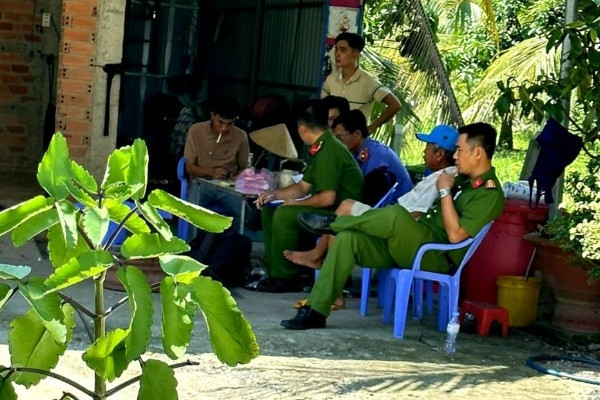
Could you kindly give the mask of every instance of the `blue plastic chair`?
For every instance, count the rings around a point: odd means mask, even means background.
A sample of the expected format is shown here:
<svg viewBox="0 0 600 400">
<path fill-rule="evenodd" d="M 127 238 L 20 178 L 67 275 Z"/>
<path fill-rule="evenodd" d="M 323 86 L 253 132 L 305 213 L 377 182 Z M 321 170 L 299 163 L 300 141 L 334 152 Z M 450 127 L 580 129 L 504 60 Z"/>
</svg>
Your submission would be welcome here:
<svg viewBox="0 0 600 400">
<path fill-rule="evenodd" d="M 437 330 L 444 331 L 451 314 L 458 311 L 458 301 L 461 272 L 464 267 L 485 237 L 494 221 L 486 224 L 474 238 L 469 238 L 459 243 L 453 244 L 427 243 L 420 247 L 413 261 L 412 268 L 408 269 L 395 268 L 386 270 L 383 308 L 383 323 L 390 323 L 392 314 L 392 304 L 394 309 L 394 337 L 403 338 L 407 313 L 409 296 L 411 292 L 411 286 L 413 286 L 413 318 L 422 319 L 423 281 L 439 282 Z M 452 275 L 421 270 L 422 257 L 426 252 L 432 250 L 448 251 L 463 248 L 469 246 L 469 248 L 456 272 Z M 428 286 L 428 298 L 432 298 L 433 294 L 432 286 Z"/>
<path fill-rule="evenodd" d="M 177 177 L 180 182 L 180 199 L 187 200 L 188 192 L 188 184 L 189 186 L 188 178 L 185 171 L 186 158 L 182 157 L 178 162 L 177 167 Z M 182 239 L 187 240 L 189 229 L 189 223 L 185 220 L 179 217 L 178 226 L 178 231 L 177 236 Z"/>
</svg>

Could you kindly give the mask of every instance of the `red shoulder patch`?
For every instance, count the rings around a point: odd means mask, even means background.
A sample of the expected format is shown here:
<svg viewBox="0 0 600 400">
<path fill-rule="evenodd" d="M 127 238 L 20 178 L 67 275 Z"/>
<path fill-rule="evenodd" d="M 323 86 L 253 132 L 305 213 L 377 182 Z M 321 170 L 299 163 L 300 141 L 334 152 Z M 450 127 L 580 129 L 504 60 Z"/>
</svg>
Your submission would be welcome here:
<svg viewBox="0 0 600 400">
<path fill-rule="evenodd" d="M 319 143 L 314 143 L 310 146 L 309 150 L 309 154 L 312 156 L 315 156 L 317 152 L 321 149 L 322 145 L 322 141 L 317 142 Z"/>
<path fill-rule="evenodd" d="M 368 160 L 369 156 L 369 150 L 368 148 L 363 148 L 359 154 L 359 157 L 358 157 L 361 162 L 365 162 Z"/>
<path fill-rule="evenodd" d="M 472 186 L 475 190 L 476 189 L 482 186 L 484 182 L 482 178 L 483 177 L 479 177 L 474 181 L 472 182 Z"/>
</svg>

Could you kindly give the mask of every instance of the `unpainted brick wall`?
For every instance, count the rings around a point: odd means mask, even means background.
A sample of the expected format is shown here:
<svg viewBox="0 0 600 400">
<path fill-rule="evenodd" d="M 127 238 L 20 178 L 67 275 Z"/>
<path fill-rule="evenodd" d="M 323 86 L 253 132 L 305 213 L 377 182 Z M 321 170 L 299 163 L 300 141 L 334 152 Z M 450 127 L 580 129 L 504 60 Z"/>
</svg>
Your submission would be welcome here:
<svg viewBox="0 0 600 400">
<path fill-rule="evenodd" d="M 91 140 L 92 90 L 92 80 L 95 66 L 96 38 L 98 7 L 98 0 L 63 0 L 62 27 L 62 38 L 60 47 L 57 96 L 57 128 L 66 136 L 71 156 L 76 159 L 84 159 L 89 151 Z"/>
<path fill-rule="evenodd" d="M 61 0 L 32 0 L 0 0 L 0 170 L 13 171 L 35 171 L 43 152 L 42 148 L 45 113 L 49 99 L 56 104 L 55 129 L 63 132 L 69 143 L 71 156 L 82 159 L 87 156 L 90 149 L 92 88 L 96 36 L 98 0 Z M 45 52 L 58 55 L 54 93 L 48 94 L 48 70 L 44 56 Z M 52 10 L 53 27 L 41 28 L 42 12 Z M 45 45 L 48 35 L 60 43 L 57 49 L 47 50 Z"/>
<path fill-rule="evenodd" d="M 45 64 L 38 51 L 42 33 L 39 27 L 42 15 L 34 13 L 34 0 L 0 0 L 0 170 L 33 170 L 37 164 L 41 148 L 43 120 L 43 88 Z"/>
</svg>

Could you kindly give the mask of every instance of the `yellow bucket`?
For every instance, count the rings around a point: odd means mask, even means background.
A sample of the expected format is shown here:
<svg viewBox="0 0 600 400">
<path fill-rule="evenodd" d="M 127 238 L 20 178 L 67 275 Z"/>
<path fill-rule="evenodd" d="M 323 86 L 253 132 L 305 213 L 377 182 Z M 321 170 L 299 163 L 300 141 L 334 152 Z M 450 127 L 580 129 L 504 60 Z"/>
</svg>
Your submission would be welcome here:
<svg viewBox="0 0 600 400">
<path fill-rule="evenodd" d="M 497 305 L 509 310 L 509 327 L 523 327 L 528 325 L 536 319 L 538 298 L 541 282 L 540 278 L 529 278 L 525 281 L 523 276 L 499 276 L 497 280 L 498 293 L 497 300 Z"/>
</svg>

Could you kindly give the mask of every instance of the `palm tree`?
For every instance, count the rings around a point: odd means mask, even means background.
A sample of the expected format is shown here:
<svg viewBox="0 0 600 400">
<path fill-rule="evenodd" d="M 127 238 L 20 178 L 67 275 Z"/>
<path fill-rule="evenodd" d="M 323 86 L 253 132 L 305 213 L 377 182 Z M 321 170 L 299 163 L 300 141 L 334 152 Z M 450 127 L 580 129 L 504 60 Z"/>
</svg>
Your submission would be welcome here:
<svg viewBox="0 0 600 400">
<path fill-rule="evenodd" d="M 453 19 L 444 19 L 444 29 L 456 32 L 469 21 L 477 20 L 482 16 L 481 8 L 476 4 L 481 2 L 486 15 L 491 16 L 491 35 L 497 39 L 497 30 L 495 26 L 490 0 L 482 0 L 478 2 L 432 0 L 427 5 L 429 12 L 427 12 L 420 0 L 410 0 L 391 2 L 372 0 L 366 2 L 366 11 L 365 28 L 367 39 L 378 37 L 367 48 L 364 53 L 364 67 L 379 77 L 383 83 L 393 88 L 404 107 L 398 118 L 398 122 L 415 130 L 426 128 L 441 122 L 462 125 L 463 121 L 459 104 L 451 84 L 448 73 L 437 46 L 439 26 L 439 16 L 450 15 L 450 11 L 454 10 Z M 392 131 L 389 126 L 378 135 L 389 142 Z M 376 107 L 373 112 L 380 112 Z"/>
<path fill-rule="evenodd" d="M 365 34 L 371 41 L 365 52 L 365 68 L 376 73 L 383 83 L 393 88 L 403 104 L 409 105 L 398 120 L 410 130 L 419 130 L 440 122 L 462 124 L 461 108 L 465 109 L 464 118 L 468 123 L 476 119 L 492 121 L 499 118 L 493 106 L 500 93 L 496 82 L 506 80 L 509 75 L 518 82 L 531 80 L 540 74 L 556 73 L 558 66 L 556 53 L 547 54 L 545 48 L 544 27 L 561 21 L 562 0 L 545 0 L 533 2 L 515 0 L 513 7 L 518 9 L 518 20 L 531 37 L 524 40 L 513 40 L 516 44 L 504 50 L 500 50 L 500 35 L 495 20 L 492 0 L 426 0 L 423 4 L 418 0 L 392 1 L 366 0 Z M 489 46 L 493 47 L 487 67 L 474 72 L 462 70 L 460 65 L 448 69 L 439 53 L 460 52 L 461 39 L 474 33 L 468 30 L 479 25 L 484 27 L 488 43 L 479 43 L 480 35 L 473 46 Z M 501 132 L 512 148 L 512 114 L 509 113 L 503 122 Z M 380 133 L 382 137 L 389 140 L 391 128 Z M 458 87 L 460 96 L 454 94 Z"/>
</svg>

